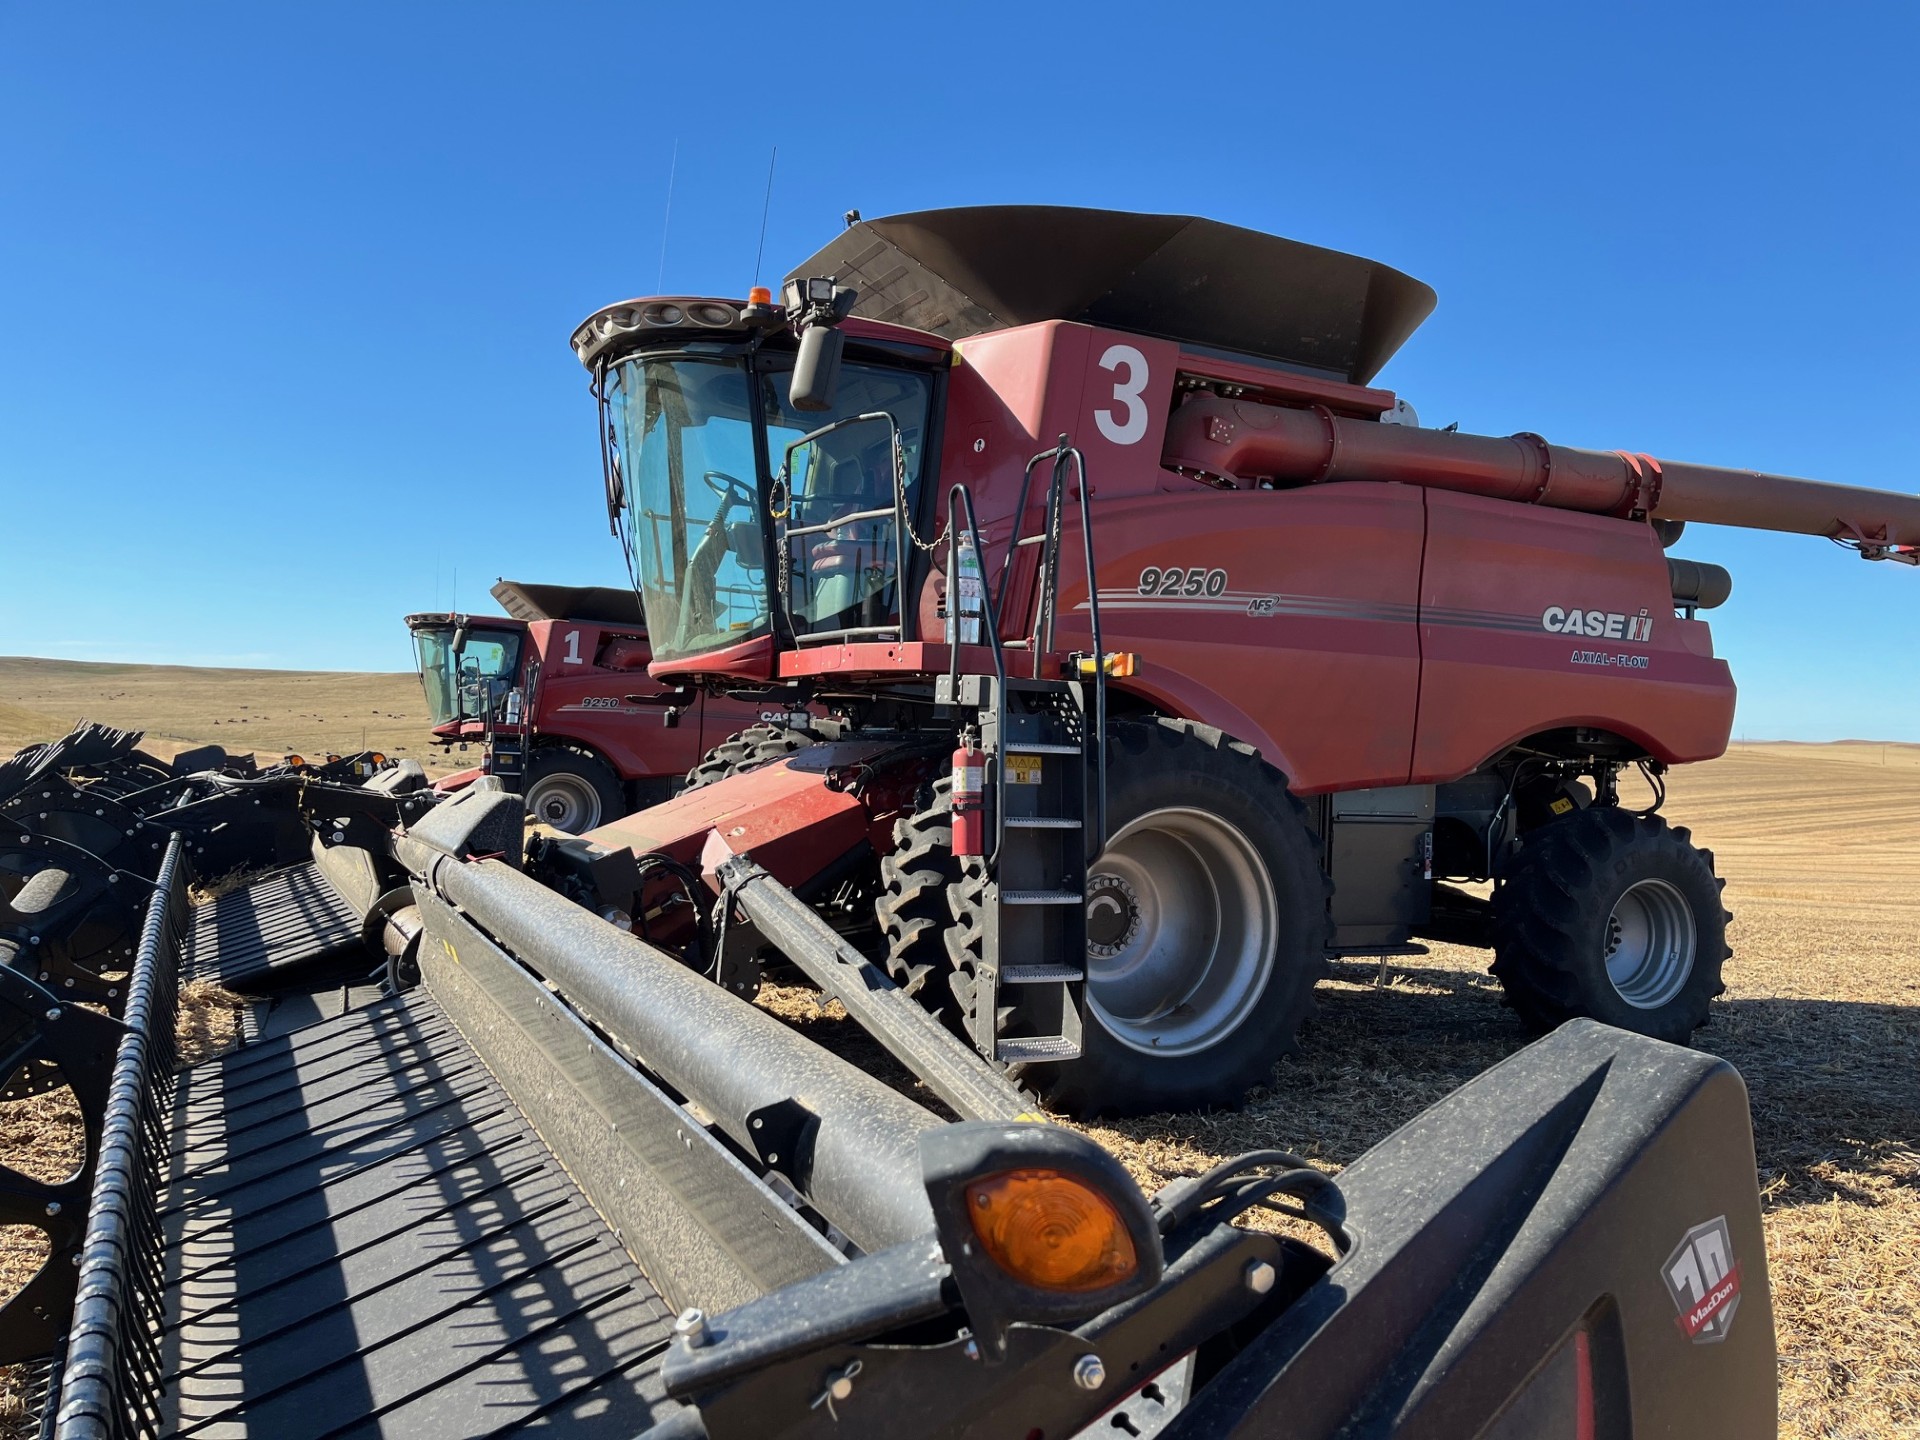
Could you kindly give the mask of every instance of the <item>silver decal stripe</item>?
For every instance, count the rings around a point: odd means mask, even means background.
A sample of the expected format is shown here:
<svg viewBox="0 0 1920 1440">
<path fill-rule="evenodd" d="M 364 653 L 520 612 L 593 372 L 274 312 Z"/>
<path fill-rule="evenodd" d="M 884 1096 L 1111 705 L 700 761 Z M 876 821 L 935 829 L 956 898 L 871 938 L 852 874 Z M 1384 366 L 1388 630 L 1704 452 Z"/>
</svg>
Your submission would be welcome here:
<svg viewBox="0 0 1920 1440">
<path fill-rule="evenodd" d="M 1232 613 L 1257 618 L 1337 619 L 1474 629 L 1559 638 L 1542 627 L 1539 616 L 1458 607 L 1413 605 L 1335 597 L 1235 590 L 1214 597 L 1148 596 L 1131 587 L 1100 590 L 1101 611 L 1142 611 Z M 1078 613 L 1088 610 L 1088 603 L 1083 600 L 1073 607 Z"/>
</svg>

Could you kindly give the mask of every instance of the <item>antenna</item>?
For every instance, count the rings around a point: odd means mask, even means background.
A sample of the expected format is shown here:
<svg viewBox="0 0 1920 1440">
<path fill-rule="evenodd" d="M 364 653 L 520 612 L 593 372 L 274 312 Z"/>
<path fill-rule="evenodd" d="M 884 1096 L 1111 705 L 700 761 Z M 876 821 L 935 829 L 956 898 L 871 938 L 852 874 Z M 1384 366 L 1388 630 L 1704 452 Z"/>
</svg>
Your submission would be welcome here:
<svg viewBox="0 0 1920 1440">
<path fill-rule="evenodd" d="M 753 274 L 753 279 L 756 284 L 761 280 L 761 265 L 764 252 L 764 244 L 770 207 L 771 193 L 777 159 L 777 145 L 772 148 L 763 207 L 762 223 Z"/>
<path fill-rule="evenodd" d="M 659 273 L 656 284 L 656 293 L 660 293 L 664 286 L 664 273 L 670 224 L 672 198 L 677 167 L 677 155 L 678 141 L 676 137 L 673 147 L 663 223 Z"/>
</svg>

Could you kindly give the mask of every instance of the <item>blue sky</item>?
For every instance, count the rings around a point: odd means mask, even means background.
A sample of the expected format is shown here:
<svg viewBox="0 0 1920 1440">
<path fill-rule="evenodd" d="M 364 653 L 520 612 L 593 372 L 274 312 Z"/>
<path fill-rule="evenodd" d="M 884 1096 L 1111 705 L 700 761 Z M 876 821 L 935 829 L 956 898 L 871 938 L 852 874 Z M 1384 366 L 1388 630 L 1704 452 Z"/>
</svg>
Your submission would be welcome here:
<svg viewBox="0 0 1920 1440">
<path fill-rule="evenodd" d="M 665 289 L 739 295 L 752 280 L 769 146 L 780 150 L 763 274 L 772 278 L 832 235 L 850 206 L 870 216 L 957 203 L 1046 202 L 1200 214 L 1386 260 L 1436 286 L 1440 309 L 1382 376 L 1429 423 L 1920 490 L 1917 384 L 1920 13 L 1908 6 L 1746 7 L 1676 16 L 1677 6 L 881 6 L 852 12 L 766 5 L 0 5 L 0 654 L 310 668 L 408 668 L 404 612 L 482 602 L 494 577 L 621 583 L 624 570 L 602 519 L 590 403 L 565 338 L 599 304 L 657 288 L 671 153 L 678 144 Z M 1823 541 L 1695 529 L 1681 549 L 1736 573 L 1715 633 L 1742 686 L 1740 735 L 1920 739 L 1914 653 L 1920 572 L 1859 562 Z"/>
</svg>

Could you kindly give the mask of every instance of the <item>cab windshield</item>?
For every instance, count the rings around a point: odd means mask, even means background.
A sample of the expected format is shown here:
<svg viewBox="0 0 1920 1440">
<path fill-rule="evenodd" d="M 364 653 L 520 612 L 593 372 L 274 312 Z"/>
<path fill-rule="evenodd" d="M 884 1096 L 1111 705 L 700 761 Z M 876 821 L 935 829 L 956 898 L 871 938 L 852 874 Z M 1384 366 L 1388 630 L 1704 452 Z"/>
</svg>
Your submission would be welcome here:
<svg viewBox="0 0 1920 1440">
<path fill-rule="evenodd" d="M 626 540 L 657 660 L 669 661 L 720 649 L 771 632 L 770 605 L 776 592 L 795 636 L 821 635 L 885 623 L 898 609 L 895 527 L 890 517 L 832 521 L 892 507 L 894 499 L 893 431 L 899 431 L 909 514 L 917 488 L 929 402 L 929 377 L 907 370 L 850 362 L 843 367 L 832 412 L 802 415 L 788 404 L 790 357 L 761 354 L 750 364 L 744 355 L 636 355 L 610 369 L 605 380 L 610 442 L 625 486 Z M 780 469 L 792 442 L 835 421 L 875 413 L 892 416 L 892 426 L 878 421 L 845 426 L 796 452 L 788 480 L 770 507 L 771 480 L 756 461 L 755 429 L 761 429 L 772 469 Z"/>
<path fill-rule="evenodd" d="M 457 720 L 483 720 L 517 680 L 521 636 L 516 632 L 469 628 L 457 657 L 454 650 L 455 625 L 418 627 L 413 632 L 420 673 L 429 709 L 431 725 L 438 726 Z"/>
</svg>

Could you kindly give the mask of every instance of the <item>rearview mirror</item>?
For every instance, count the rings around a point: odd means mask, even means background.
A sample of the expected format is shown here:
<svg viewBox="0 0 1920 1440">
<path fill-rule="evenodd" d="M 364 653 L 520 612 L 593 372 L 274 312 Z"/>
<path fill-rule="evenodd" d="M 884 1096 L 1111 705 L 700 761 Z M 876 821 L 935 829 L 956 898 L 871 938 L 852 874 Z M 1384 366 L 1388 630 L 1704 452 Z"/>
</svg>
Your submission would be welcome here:
<svg viewBox="0 0 1920 1440">
<path fill-rule="evenodd" d="M 802 333 L 790 384 L 790 403 L 797 412 L 822 412 L 832 409 L 845 341 L 843 333 L 837 328 L 816 324 L 808 327 Z"/>
</svg>

